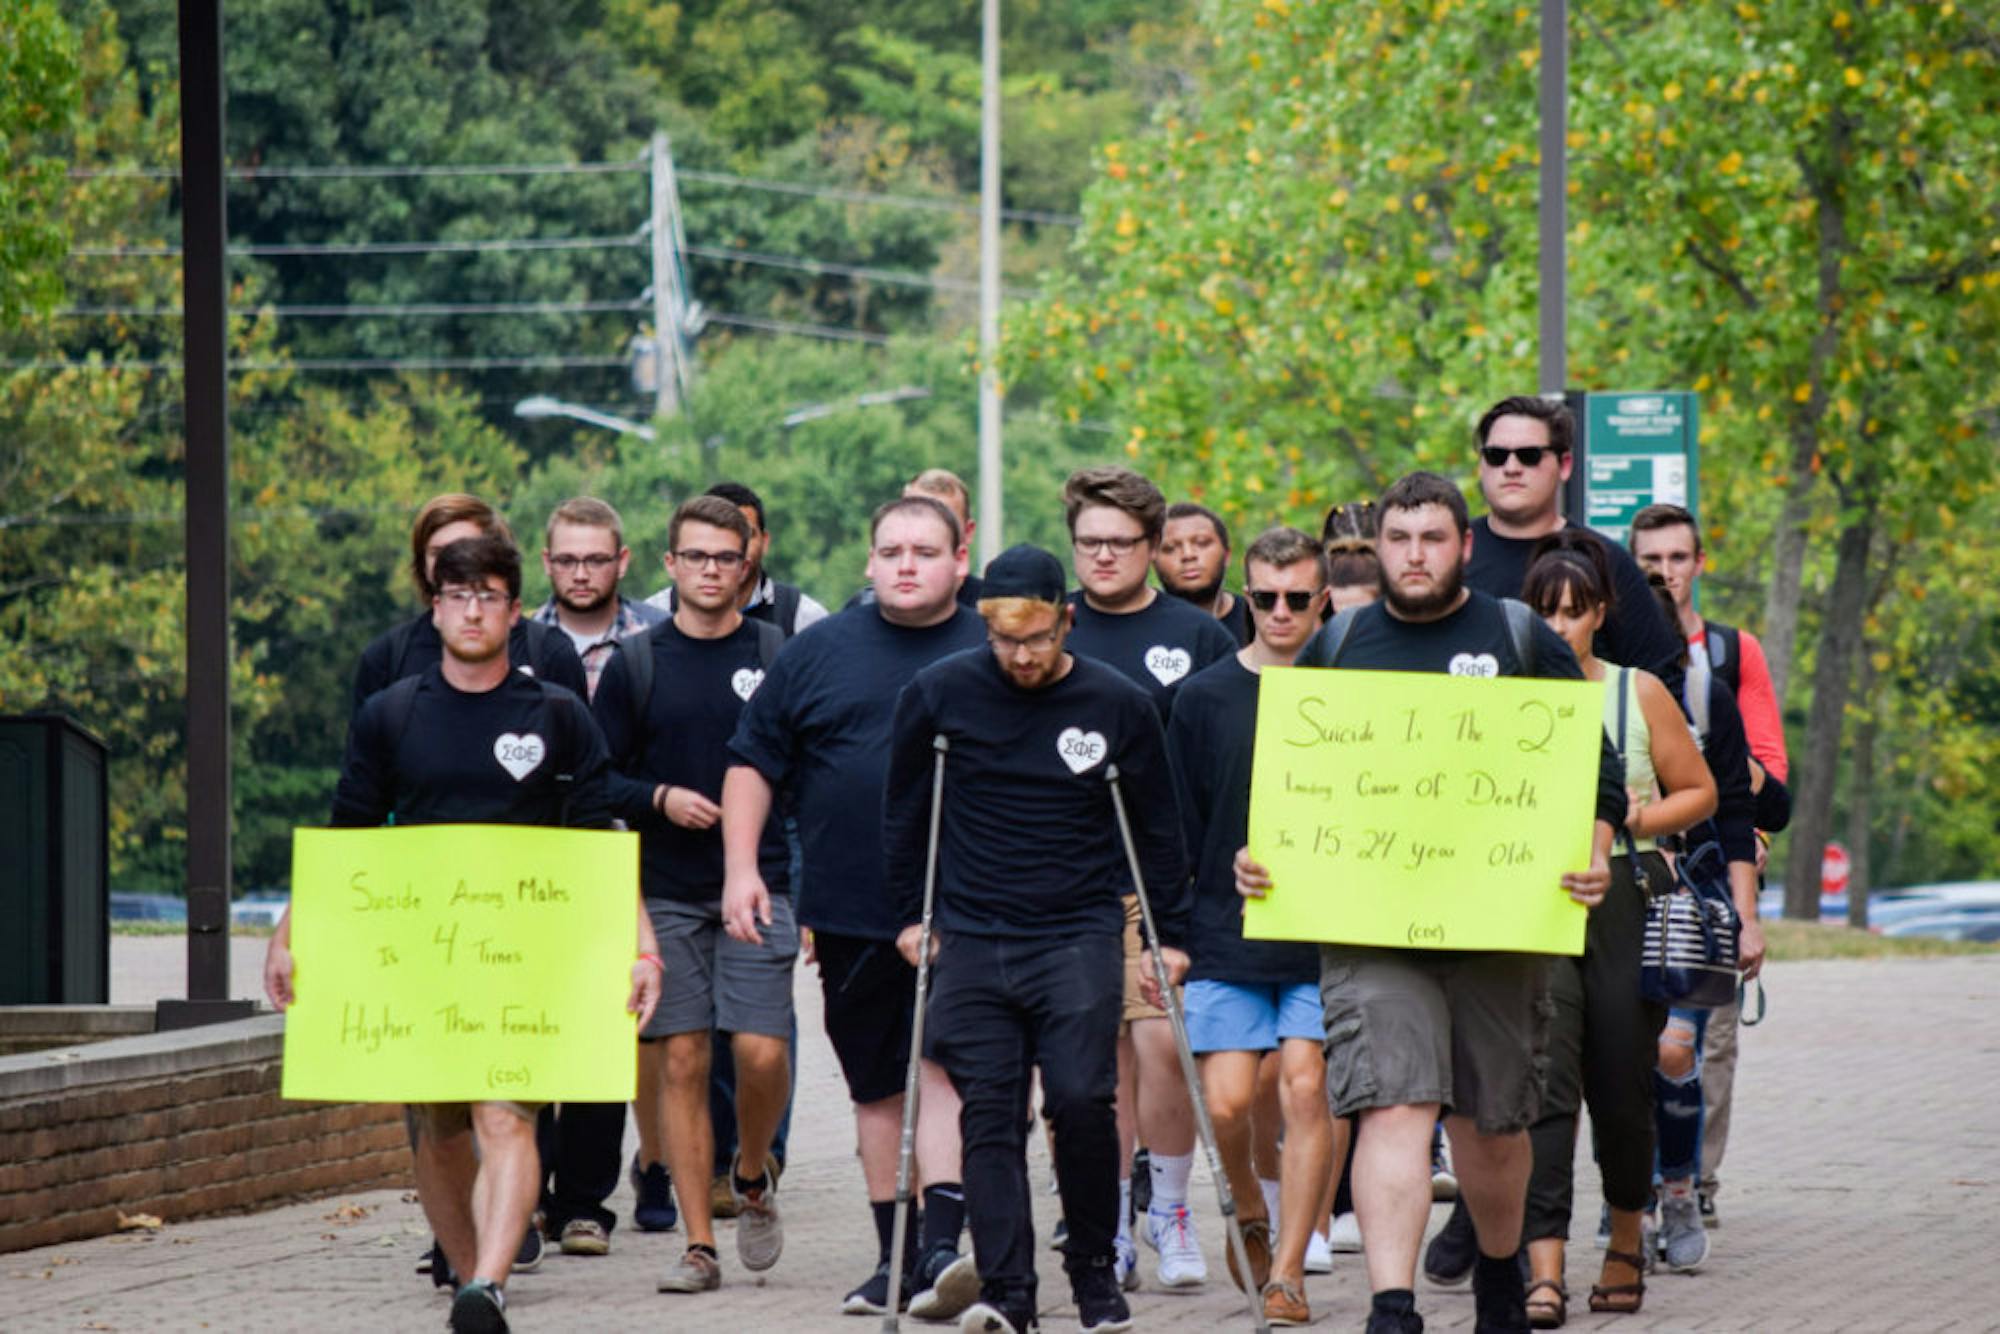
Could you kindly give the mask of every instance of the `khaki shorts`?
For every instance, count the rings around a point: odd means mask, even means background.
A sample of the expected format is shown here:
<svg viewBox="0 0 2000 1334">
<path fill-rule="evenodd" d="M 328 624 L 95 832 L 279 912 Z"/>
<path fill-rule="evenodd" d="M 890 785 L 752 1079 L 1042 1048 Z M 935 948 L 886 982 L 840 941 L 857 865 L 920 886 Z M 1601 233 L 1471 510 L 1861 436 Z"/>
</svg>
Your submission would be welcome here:
<svg viewBox="0 0 2000 1334">
<path fill-rule="evenodd" d="M 1146 969 L 1142 928 L 1142 916 L 1136 895 L 1125 895 L 1123 901 L 1125 918 L 1123 944 L 1124 976 L 1121 1028 L 1136 1020 L 1168 1018 L 1166 1010 L 1149 1004 L 1144 1000 L 1139 978 Z"/>
<path fill-rule="evenodd" d="M 406 1126 L 413 1145 L 420 1134 L 439 1140 L 470 1131 L 472 1127 L 471 1110 L 474 1104 L 467 1102 L 408 1103 L 404 1107 Z M 535 1121 L 545 1103 L 527 1103 L 504 1100 L 492 1100 L 495 1105 L 502 1107 L 531 1123 Z"/>
<path fill-rule="evenodd" d="M 1407 950 L 1324 944 L 1321 949 L 1321 994 L 1326 1034 L 1328 1097 L 1333 1114 L 1345 1116 L 1373 1108 L 1434 1103 L 1473 1120 L 1482 1134 L 1502 1134 L 1526 1129 L 1538 1116 L 1541 1098 L 1540 1070 L 1551 1006 L 1547 994 L 1548 958 L 1529 954 Z"/>
</svg>

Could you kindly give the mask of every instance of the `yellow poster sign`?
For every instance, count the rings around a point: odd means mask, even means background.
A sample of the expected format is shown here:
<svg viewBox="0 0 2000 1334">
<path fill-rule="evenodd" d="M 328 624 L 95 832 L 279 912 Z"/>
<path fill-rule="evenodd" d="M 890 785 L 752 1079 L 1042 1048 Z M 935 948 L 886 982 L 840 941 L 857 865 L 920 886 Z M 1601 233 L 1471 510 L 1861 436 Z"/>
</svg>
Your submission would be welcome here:
<svg viewBox="0 0 2000 1334">
<path fill-rule="evenodd" d="M 1273 667 L 1261 673 L 1249 825 L 1250 856 L 1268 869 L 1274 885 L 1265 899 L 1245 902 L 1245 937 L 1406 947 L 1581 954 L 1586 913 L 1560 886 L 1560 875 L 1589 866 L 1602 723 L 1603 685 L 1589 682 Z"/>
<path fill-rule="evenodd" d="M 294 833 L 291 929 L 296 1000 L 286 1013 L 282 1090 L 286 1098 L 372 1101 L 627 1101 L 635 1094 L 636 1050 L 633 1018 L 625 1009 L 634 957 L 639 843 L 633 833 L 499 825 L 438 825 L 361 829 L 300 829 Z"/>
</svg>

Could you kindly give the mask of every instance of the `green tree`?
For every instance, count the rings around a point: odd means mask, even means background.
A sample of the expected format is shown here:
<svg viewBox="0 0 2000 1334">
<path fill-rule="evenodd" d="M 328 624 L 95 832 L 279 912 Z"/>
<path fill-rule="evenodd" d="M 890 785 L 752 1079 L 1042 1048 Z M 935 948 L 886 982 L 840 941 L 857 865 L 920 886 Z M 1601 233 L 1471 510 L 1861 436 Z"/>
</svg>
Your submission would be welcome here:
<svg viewBox="0 0 2000 1334">
<path fill-rule="evenodd" d="M 6 162 L 0 169 L 0 331 L 10 327 L 29 310 L 45 310 L 61 297 L 62 285 L 55 264 L 65 248 L 65 230 L 56 208 L 63 180 L 63 161 L 45 150 L 53 139 L 64 132 L 77 103 L 80 55 L 75 35 L 49 0 L 21 0 L 0 17 L 0 142 L 6 148 Z"/>
</svg>

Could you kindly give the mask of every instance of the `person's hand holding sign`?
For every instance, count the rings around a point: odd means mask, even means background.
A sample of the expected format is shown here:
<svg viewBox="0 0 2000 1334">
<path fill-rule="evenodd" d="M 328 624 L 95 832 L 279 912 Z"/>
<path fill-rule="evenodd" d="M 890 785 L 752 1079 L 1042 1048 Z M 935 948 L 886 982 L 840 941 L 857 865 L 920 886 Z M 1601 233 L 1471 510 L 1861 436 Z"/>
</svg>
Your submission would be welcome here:
<svg viewBox="0 0 2000 1334">
<path fill-rule="evenodd" d="M 642 897 L 638 910 L 638 954 L 631 967 L 631 988 L 625 1008 L 636 1017 L 637 1025 L 642 1030 L 649 1021 L 660 998 L 663 983 L 664 963 L 658 953 L 657 939 Z"/>
<path fill-rule="evenodd" d="M 266 995 L 275 1009 L 282 1012 L 288 1008 L 296 998 L 292 985 L 294 962 L 289 946 L 289 926 L 290 914 L 288 906 L 272 935 L 263 967 L 263 984 Z"/>
<path fill-rule="evenodd" d="M 1561 879 L 1562 886 L 1574 901 L 1587 908 L 1594 908 L 1602 903 L 1610 883 L 1609 850 L 1615 833 L 1607 822 L 1599 820 L 1594 823 L 1591 861 L 1588 870 L 1565 873 Z"/>
<path fill-rule="evenodd" d="M 1233 866 L 1236 888 L 1240 896 L 1253 899 L 1263 899 L 1272 886 L 1267 868 L 1251 859 L 1247 846 L 1238 850 L 1233 860 Z"/>
</svg>

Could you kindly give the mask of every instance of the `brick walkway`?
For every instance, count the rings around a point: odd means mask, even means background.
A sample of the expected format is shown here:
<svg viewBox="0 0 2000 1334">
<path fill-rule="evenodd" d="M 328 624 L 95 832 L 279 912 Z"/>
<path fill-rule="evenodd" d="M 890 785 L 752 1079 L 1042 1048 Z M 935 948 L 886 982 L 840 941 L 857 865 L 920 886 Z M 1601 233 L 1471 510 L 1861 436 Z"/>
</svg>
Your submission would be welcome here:
<svg viewBox="0 0 2000 1334">
<path fill-rule="evenodd" d="M 1640 1317 L 1571 1316 L 1572 1327 L 1618 1331 L 1916 1331 L 2000 1329 L 2000 1276 L 1993 1263 L 2000 1232 L 2000 1036 L 2000 958 L 1779 965 L 1770 970 L 1770 1020 L 1745 1034 L 1736 1119 L 1713 1257 L 1701 1275 L 1656 1277 Z M 412 1196 L 382 1192 L 0 1257 L 0 1330 L 437 1330 L 447 1306 L 411 1268 L 427 1233 Z M 788 1238 L 784 1259 L 761 1281 L 745 1276 L 723 1223 L 725 1288 L 697 1298 L 658 1296 L 653 1282 L 682 1239 L 618 1230 L 608 1259 L 549 1258 L 509 1286 L 518 1330 L 649 1330 L 670 1324 L 715 1329 L 860 1331 L 875 1325 L 835 1314 L 839 1296 L 871 1267 L 874 1249 L 852 1153 L 852 1120 L 817 1019 L 817 986 L 801 977 L 802 1065 L 791 1169 L 783 1182 Z M 1140 1330 L 1243 1328 L 1248 1322 L 1222 1268 L 1222 1238 L 1205 1172 L 1198 1170 L 1195 1193 L 1213 1277 L 1199 1296 L 1168 1296 L 1149 1282 L 1133 1303 Z M 1340 1257 L 1336 1275 L 1308 1280 L 1319 1328 L 1358 1330 L 1366 1304 L 1359 1257 Z M 1597 1261 L 1587 1228 L 1598 1209 L 1593 1187 L 1582 1186 L 1570 1276 L 1579 1312 Z M 1466 1291 L 1419 1290 L 1431 1329 L 1470 1329 L 1472 1303 Z M 1074 1329 L 1056 1256 L 1042 1256 L 1044 1328 Z M 1038 1194 L 1038 1228 L 1052 1223 L 1053 1199 Z M 1038 1150 L 1033 1175 L 1046 1185 L 1046 1159 Z M 613 1206 L 629 1217 L 630 1192 L 622 1189 Z"/>
</svg>

